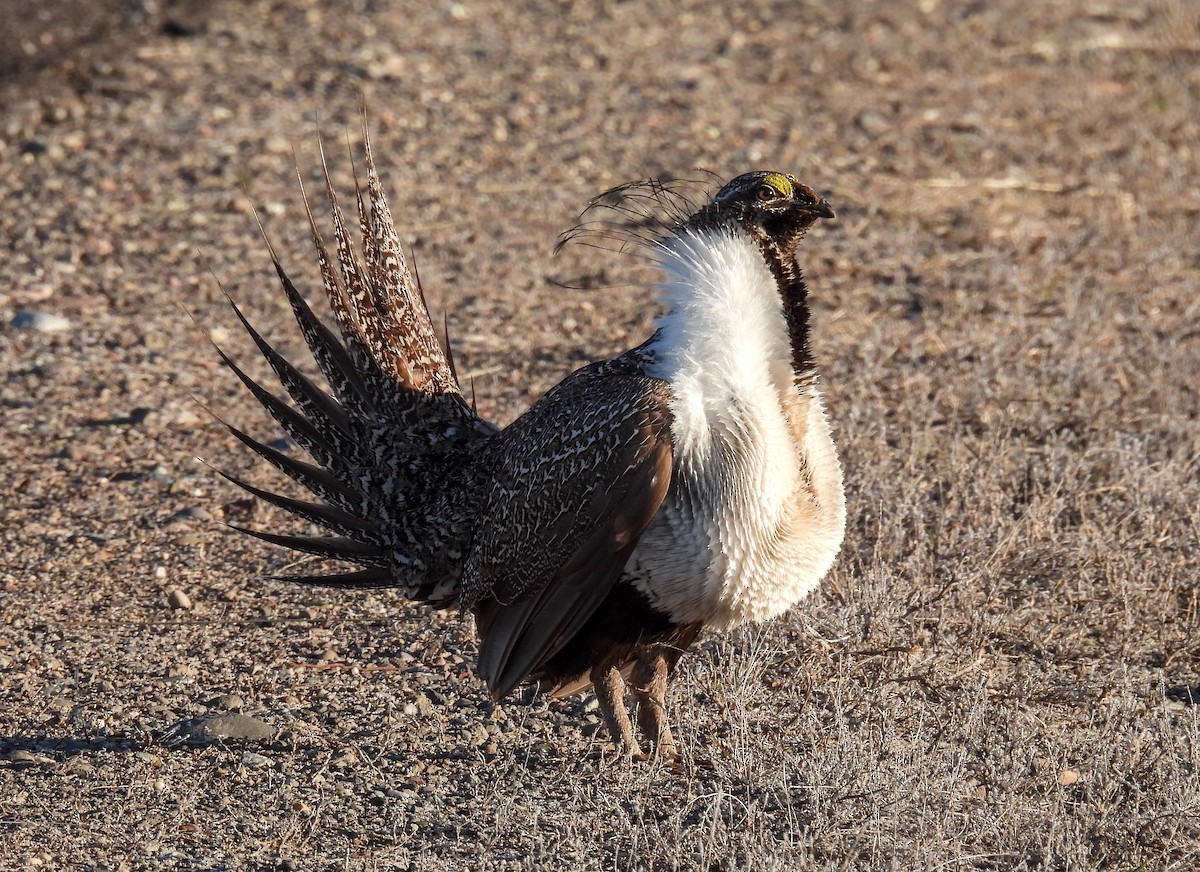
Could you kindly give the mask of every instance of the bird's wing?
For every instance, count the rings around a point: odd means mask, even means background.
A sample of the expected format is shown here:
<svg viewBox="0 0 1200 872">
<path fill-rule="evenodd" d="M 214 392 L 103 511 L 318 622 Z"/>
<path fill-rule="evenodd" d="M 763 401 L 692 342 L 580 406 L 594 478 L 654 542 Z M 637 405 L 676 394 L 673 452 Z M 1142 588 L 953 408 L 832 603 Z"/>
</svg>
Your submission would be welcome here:
<svg viewBox="0 0 1200 872">
<path fill-rule="evenodd" d="M 552 657 L 575 635 L 612 589 L 643 531 L 656 513 L 669 487 L 673 456 L 670 432 L 670 392 L 666 382 L 644 376 L 639 369 L 620 366 L 619 359 L 580 370 L 550 393 L 506 431 L 511 447 L 499 460 L 489 512 L 469 564 L 467 586 L 477 592 L 473 602 L 480 638 L 479 672 L 497 698 L 502 697 Z"/>
</svg>

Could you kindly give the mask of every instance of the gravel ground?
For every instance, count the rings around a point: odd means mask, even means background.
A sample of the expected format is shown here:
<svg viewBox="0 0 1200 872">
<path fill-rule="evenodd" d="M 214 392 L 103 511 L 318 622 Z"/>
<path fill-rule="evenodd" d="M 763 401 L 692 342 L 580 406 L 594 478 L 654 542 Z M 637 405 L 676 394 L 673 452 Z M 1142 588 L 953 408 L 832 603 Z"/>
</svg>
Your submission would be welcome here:
<svg viewBox="0 0 1200 872">
<path fill-rule="evenodd" d="M 1200 398 L 1200 205 L 1200 22 L 1192 2 L 748 2 L 726 11 L 715 4 L 413 2 L 277 3 L 16 3 L 0 39 L 0 407 L 3 562 L 0 572 L 0 866 L 5 868 L 684 869 L 1193 869 L 1200 866 Z M 422 612 L 385 593 L 342 595 L 260 580 L 289 558 L 225 530 L 220 521 L 282 526 L 192 458 L 241 472 L 250 464 L 196 400 L 264 435 L 272 431 L 207 345 L 207 333 L 262 375 L 221 296 L 222 285 L 287 349 L 299 350 L 251 212 L 257 208 L 284 262 L 316 288 L 295 174 L 316 185 L 321 131 L 337 186 L 348 189 L 364 104 L 394 211 L 485 415 L 505 422 L 572 368 L 642 340 L 655 313 L 651 276 L 633 258 L 577 246 L 554 258 L 551 247 L 591 195 L 618 182 L 662 174 L 729 177 L 752 167 L 791 171 L 828 196 L 840 218 L 816 228 L 804 247 L 820 355 L 847 475 L 850 524 L 843 556 L 821 592 L 770 626 L 708 637 L 684 662 L 671 702 L 684 757 L 679 767 L 613 764 L 589 698 L 493 708 L 472 672 L 472 634 L 456 615 Z"/>
</svg>

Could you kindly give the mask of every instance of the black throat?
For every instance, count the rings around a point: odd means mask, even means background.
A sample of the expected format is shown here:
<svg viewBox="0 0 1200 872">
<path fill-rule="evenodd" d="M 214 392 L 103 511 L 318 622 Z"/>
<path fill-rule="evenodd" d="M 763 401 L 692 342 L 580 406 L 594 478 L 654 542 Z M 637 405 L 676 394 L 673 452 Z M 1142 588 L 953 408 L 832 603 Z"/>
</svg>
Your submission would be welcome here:
<svg viewBox="0 0 1200 872">
<path fill-rule="evenodd" d="M 809 337 L 809 312 L 807 300 L 807 288 L 801 271 L 795 260 L 794 254 L 795 246 L 794 242 L 786 251 L 773 239 L 760 237 L 756 240 L 778 284 L 789 336 L 792 356 L 792 368 L 797 381 L 809 379 L 814 366 Z"/>
</svg>

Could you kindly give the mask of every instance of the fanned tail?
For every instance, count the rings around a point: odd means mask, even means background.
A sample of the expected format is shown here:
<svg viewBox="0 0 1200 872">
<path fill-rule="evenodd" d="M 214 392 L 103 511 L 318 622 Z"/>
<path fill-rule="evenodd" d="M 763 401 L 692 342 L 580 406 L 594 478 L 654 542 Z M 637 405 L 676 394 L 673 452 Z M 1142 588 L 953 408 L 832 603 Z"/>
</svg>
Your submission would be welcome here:
<svg viewBox="0 0 1200 872">
<path fill-rule="evenodd" d="M 366 567 L 352 572 L 274 576 L 298 582 L 341 587 L 399 587 L 412 597 L 444 604 L 454 599 L 460 549 L 453 540 L 471 526 L 448 480 L 472 444 L 498 431 L 477 417 L 462 395 L 449 354 L 440 343 L 414 272 L 409 269 L 382 189 L 364 123 L 367 181 L 365 193 L 355 177 L 355 193 L 362 259 L 331 184 L 322 149 L 325 186 L 334 230 L 334 258 L 324 242 L 305 193 L 304 202 L 324 289 L 338 329 L 333 331 L 316 315 L 290 279 L 267 240 L 271 259 L 304 339 L 330 390 L 316 384 L 265 340 L 231 299 L 230 306 L 287 393 L 285 400 L 251 378 L 219 347 L 219 356 L 287 434 L 314 462 L 298 459 L 226 422 L 220 422 L 248 449 L 306 489 L 317 501 L 307 501 L 268 491 L 229 473 L 220 474 L 252 495 L 328 531 L 331 535 L 294 535 L 235 527 L 240 532 L 292 550 Z"/>
<path fill-rule="evenodd" d="M 404 420 L 411 412 L 413 399 L 440 399 L 444 416 L 463 422 L 462 412 L 469 412 L 451 365 L 434 329 L 420 287 L 405 258 L 376 168 L 368 134 L 364 126 L 364 144 L 368 194 L 366 201 L 356 175 L 355 199 L 366 264 L 360 261 L 349 227 L 334 190 L 322 150 L 322 162 L 326 192 L 334 228 L 337 266 L 336 271 L 306 198 L 305 203 L 327 297 L 354 362 L 362 374 L 369 400 L 388 418 Z M 420 403 L 422 417 L 428 421 L 430 409 L 426 401 Z"/>
</svg>

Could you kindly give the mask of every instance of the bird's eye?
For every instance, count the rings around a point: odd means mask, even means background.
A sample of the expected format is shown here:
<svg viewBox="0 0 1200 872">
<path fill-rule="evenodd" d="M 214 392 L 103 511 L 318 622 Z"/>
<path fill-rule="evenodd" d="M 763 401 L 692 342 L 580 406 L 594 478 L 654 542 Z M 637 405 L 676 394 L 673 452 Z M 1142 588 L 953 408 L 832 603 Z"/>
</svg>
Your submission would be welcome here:
<svg viewBox="0 0 1200 872">
<path fill-rule="evenodd" d="M 757 191 L 757 196 L 760 201 L 766 201 L 778 198 L 780 195 L 778 191 L 772 186 L 768 184 L 762 184 Z"/>
</svg>

